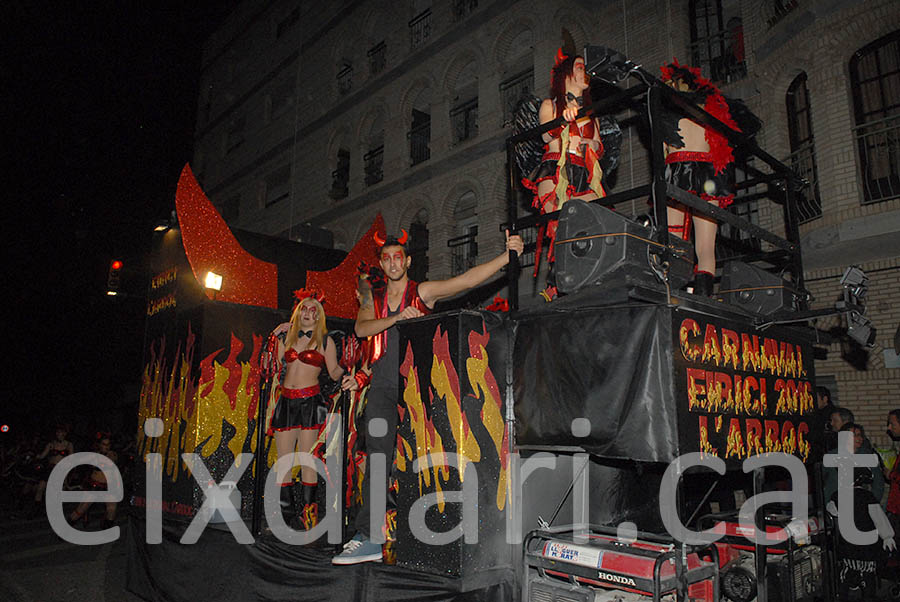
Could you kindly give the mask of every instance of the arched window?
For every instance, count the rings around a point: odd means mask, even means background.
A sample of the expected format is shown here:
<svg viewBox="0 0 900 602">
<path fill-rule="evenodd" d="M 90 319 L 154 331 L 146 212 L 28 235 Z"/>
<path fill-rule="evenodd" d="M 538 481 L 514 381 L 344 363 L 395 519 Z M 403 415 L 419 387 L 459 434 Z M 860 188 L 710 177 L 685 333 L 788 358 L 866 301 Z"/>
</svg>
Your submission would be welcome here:
<svg viewBox="0 0 900 602">
<path fill-rule="evenodd" d="M 471 61 L 463 68 L 458 77 L 456 83 L 454 104 L 450 112 L 450 117 L 454 144 L 476 137 L 478 130 L 478 79 L 475 62 Z"/>
<path fill-rule="evenodd" d="M 432 0 L 413 0 L 412 4 L 412 8 L 414 16 L 408 23 L 410 34 L 411 49 L 415 50 L 423 46 L 431 36 L 431 19 L 432 13 L 431 8 Z"/>
<path fill-rule="evenodd" d="M 431 109 L 431 90 L 427 88 L 419 92 L 412 106 L 410 130 L 408 134 L 411 164 L 414 165 L 430 159 Z"/>
<path fill-rule="evenodd" d="M 337 78 L 338 90 L 341 95 L 346 95 L 351 91 L 352 87 L 353 66 L 351 62 L 345 59 L 341 61 L 338 67 Z"/>
<path fill-rule="evenodd" d="M 336 157 L 335 169 L 332 173 L 332 187 L 329 193 L 330 197 L 335 200 L 346 198 L 349 193 L 350 155 L 350 151 L 345 148 L 339 148 Z"/>
<path fill-rule="evenodd" d="M 427 210 L 423 208 L 417 214 L 410 225 L 409 230 L 409 241 L 407 247 L 412 260 L 409 272 L 409 277 L 416 282 L 421 282 L 426 280 L 429 266 L 428 258 L 429 242 L 428 219 L 428 214 Z"/>
<path fill-rule="evenodd" d="M 523 99 L 534 94 L 534 72 L 533 68 L 532 31 L 524 30 L 515 37 L 510 44 L 508 54 L 517 58 L 510 60 L 503 80 L 499 85 L 503 114 L 502 127 L 507 127 L 512 121 L 516 108 Z"/>
<path fill-rule="evenodd" d="M 691 0 L 689 6 L 691 42 L 691 59 L 693 65 L 706 71 L 712 80 L 723 83 L 734 82 L 747 76 L 745 57 L 743 26 L 739 0 Z"/>
<path fill-rule="evenodd" d="M 477 237 L 478 231 L 477 215 L 476 211 L 477 199 L 475 193 L 470 190 L 462 194 L 457 201 L 456 207 L 454 211 L 454 220 L 456 227 L 457 236 L 448 240 L 448 246 L 451 251 L 451 275 L 457 275 L 476 265 L 478 253 Z"/>
<path fill-rule="evenodd" d="M 385 132 L 383 115 L 379 115 L 370 129 L 367 141 L 367 151 L 363 158 L 364 163 L 365 181 L 366 186 L 370 186 L 383 180 L 383 165 L 384 143 Z"/>
<path fill-rule="evenodd" d="M 815 150 L 809 96 L 807 85 L 807 74 L 803 72 L 795 78 L 790 85 L 786 94 L 786 102 L 788 126 L 791 154 L 790 163 L 795 172 L 808 181 L 809 185 L 798 192 L 797 199 L 800 224 L 822 216 L 822 211 L 819 193 Z"/>
<path fill-rule="evenodd" d="M 863 203 L 869 203 L 900 197 L 900 30 L 891 33 L 859 50 L 851 58 L 849 66 L 856 124 L 854 131 L 857 140 L 864 193 Z"/>
</svg>

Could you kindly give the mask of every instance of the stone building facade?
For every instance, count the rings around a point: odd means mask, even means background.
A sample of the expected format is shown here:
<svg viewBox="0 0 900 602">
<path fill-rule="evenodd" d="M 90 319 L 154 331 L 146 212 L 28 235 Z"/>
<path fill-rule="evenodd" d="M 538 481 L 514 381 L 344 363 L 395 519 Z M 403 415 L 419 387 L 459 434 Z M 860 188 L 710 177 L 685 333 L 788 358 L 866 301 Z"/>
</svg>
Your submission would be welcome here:
<svg viewBox="0 0 900 602">
<path fill-rule="evenodd" d="M 848 264 L 859 265 L 869 276 L 868 316 L 878 330 L 875 348 L 864 358 L 845 343 L 830 344 L 827 359 L 816 361 L 818 379 L 832 388 L 839 403 L 852 409 L 877 443 L 886 443 L 883 426 L 887 410 L 900 404 L 900 365 L 892 348 L 900 314 L 900 172 L 900 5 L 890 0 L 676 0 L 562 1 L 514 0 L 354 0 L 327 3 L 296 0 L 245 0 L 205 44 L 193 167 L 206 192 L 232 226 L 349 249 L 381 211 L 391 232 L 411 231 L 416 277 L 444 278 L 500 251 L 504 240 L 499 228 L 506 217 L 507 178 L 505 149 L 511 107 L 524 92 L 545 96 L 562 27 L 569 29 L 579 47 L 589 42 L 614 48 L 651 71 L 674 56 L 699 66 L 731 96 L 742 98 L 765 123 L 757 138 L 762 149 L 796 167 L 811 183 L 801 194 L 803 257 L 813 308 L 829 307 L 841 293 L 839 278 Z M 641 115 L 622 111 L 618 116 L 625 125 L 621 159 L 612 192 L 648 183 L 648 154 L 637 127 Z M 783 232 L 781 206 L 764 197 L 733 209 L 775 232 Z M 646 211 L 642 198 L 616 208 L 627 215 Z M 528 303 L 536 290 L 526 269 L 520 287 Z M 845 324 L 839 317 L 818 322 L 823 331 Z"/>
</svg>

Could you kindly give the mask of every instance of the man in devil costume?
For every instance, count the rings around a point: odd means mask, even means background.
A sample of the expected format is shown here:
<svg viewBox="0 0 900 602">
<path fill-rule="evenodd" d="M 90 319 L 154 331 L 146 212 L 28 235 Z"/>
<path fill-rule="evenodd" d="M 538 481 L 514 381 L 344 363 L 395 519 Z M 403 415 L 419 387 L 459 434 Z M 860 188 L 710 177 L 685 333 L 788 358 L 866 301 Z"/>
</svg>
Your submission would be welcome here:
<svg viewBox="0 0 900 602">
<path fill-rule="evenodd" d="M 357 534 L 332 561 L 335 565 L 345 565 L 382 560 L 382 545 L 372 541 L 372 529 L 381 530 L 382 524 L 370 524 L 372 458 L 379 453 L 384 455 L 389 473 L 396 449 L 396 433 L 399 421 L 398 408 L 399 374 L 399 337 L 396 325 L 398 321 L 422 316 L 430 312 L 437 301 L 448 298 L 480 285 L 495 274 L 508 263 L 510 249 L 521 255 L 524 246 L 521 237 L 507 234 L 505 251 L 490 261 L 480 264 L 457 276 L 446 280 L 417 283 L 409 279 L 408 272 L 411 262 L 406 246 L 407 234 L 404 230 L 400 237 L 383 238 L 376 234 L 375 239 L 379 247 L 379 264 L 385 275 L 386 286 L 372 289 L 371 298 L 362 298 L 355 328 L 358 337 L 373 337 L 372 379 L 365 410 L 363 426 L 375 419 L 382 419 L 387 425 L 386 432 L 380 433 L 377 427 L 366 433 L 366 445 L 369 456 L 363 488 L 363 502 L 356 519 Z"/>
</svg>

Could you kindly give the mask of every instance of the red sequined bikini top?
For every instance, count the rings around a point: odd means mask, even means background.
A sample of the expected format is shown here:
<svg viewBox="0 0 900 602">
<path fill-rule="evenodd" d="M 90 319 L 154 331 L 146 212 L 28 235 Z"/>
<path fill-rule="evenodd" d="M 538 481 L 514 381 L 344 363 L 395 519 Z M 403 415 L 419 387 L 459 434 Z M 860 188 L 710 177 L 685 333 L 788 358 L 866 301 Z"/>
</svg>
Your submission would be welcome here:
<svg viewBox="0 0 900 602">
<path fill-rule="evenodd" d="M 289 363 L 298 360 L 306 364 L 320 368 L 325 366 L 326 361 L 323 355 L 318 351 L 314 349 L 309 349 L 298 352 L 295 349 L 291 348 L 286 350 L 284 355 L 285 361 Z"/>
</svg>

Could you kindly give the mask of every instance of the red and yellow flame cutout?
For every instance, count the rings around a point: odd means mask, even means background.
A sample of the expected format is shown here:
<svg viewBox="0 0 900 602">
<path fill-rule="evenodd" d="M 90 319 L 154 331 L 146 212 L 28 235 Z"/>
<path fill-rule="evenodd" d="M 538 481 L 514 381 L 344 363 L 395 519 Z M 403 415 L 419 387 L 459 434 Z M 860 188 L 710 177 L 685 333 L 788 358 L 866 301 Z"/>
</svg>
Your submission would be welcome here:
<svg viewBox="0 0 900 602">
<path fill-rule="evenodd" d="M 700 452 L 703 454 L 717 455 L 717 448 L 711 445 L 708 438 L 708 429 L 705 417 L 701 421 L 699 430 L 700 438 Z"/>
<path fill-rule="evenodd" d="M 707 324 L 706 333 L 704 339 L 703 351 L 701 361 L 706 362 L 713 360 L 716 366 L 720 365 L 722 357 L 722 353 L 715 328 L 712 324 Z"/>
<path fill-rule="evenodd" d="M 689 410 L 693 411 L 695 408 L 700 406 L 702 402 L 697 397 L 702 395 L 705 396 L 706 392 L 706 387 L 697 383 L 695 374 L 703 371 L 697 371 L 690 369 L 688 371 L 688 396 Z"/>
<path fill-rule="evenodd" d="M 739 421 L 735 418 L 733 418 L 729 427 L 729 432 L 727 438 L 727 444 L 725 456 L 726 459 L 735 456 L 739 458 L 745 457 L 746 451 L 744 447 L 743 438 Z"/>
<path fill-rule="evenodd" d="M 423 461 L 430 455 L 434 454 L 443 459 L 445 452 L 442 439 L 435 427 L 422 398 L 417 369 L 414 365 L 414 358 L 411 346 L 408 344 L 404 358 L 400 368 L 401 375 L 406 379 L 402 395 L 409 416 L 413 439 L 413 444 L 398 436 L 397 467 L 402 473 L 407 470 L 406 462 L 419 458 Z M 437 496 L 439 512 L 444 510 L 443 484 L 449 480 L 449 468 L 442 459 L 437 465 L 429 461 L 427 466 L 422 466 L 418 476 L 420 496 L 428 488 L 432 487 L 432 478 Z M 455 374 L 447 356 L 447 361 L 455 379 Z M 458 379 L 456 385 L 457 396 L 455 400 L 458 406 Z M 449 414 L 451 401 L 446 399 Z M 434 385 L 435 377 L 433 368 L 432 380 Z M 449 380 L 444 369 L 445 380 Z M 439 358 L 435 357 L 435 366 Z"/>
<path fill-rule="evenodd" d="M 240 362 L 236 360 L 244 346 L 239 338 L 232 336 L 228 355 L 223 363 L 216 362 L 215 357 L 222 352 L 221 348 L 210 354 L 200 362 L 200 378 L 195 382 L 191 375 L 196 339 L 190 328 L 182 350 L 180 342 L 172 368 L 167 368 L 165 358 L 165 337 L 151 344 L 150 359 L 145 366 L 139 408 L 138 448 L 144 453 L 162 453 L 164 457 L 165 473 L 172 482 L 176 481 L 180 472 L 188 470 L 179 457 L 181 453 L 194 451 L 199 444 L 204 443 L 201 455 L 206 457 L 214 452 L 221 443 L 223 419 L 237 431 L 227 445 L 237 458 L 248 435 L 250 421 L 255 419 L 259 400 L 259 367 L 257 361 L 263 338 L 257 335 L 253 336 L 254 347 L 250 362 Z M 145 437 L 142 426 L 148 418 L 161 418 L 164 424 L 163 435 L 152 439 Z M 273 464 L 277 456 L 273 445 L 268 458 L 269 466 Z M 249 437 L 251 452 L 255 451 L 256 437 Z M 182 421 L 185 425 L 183 438 L 179 440 Z"/>
<path fill-rule="evenodd" d="M 475 397 L 482 400 L 481 419 L 493 442 L 500 462 L 500 469 L 496 499 L 498 510 L 504 509 L 509 487 L 509 434 L 504 421 L 502 411 L 503 407 L 499 387 L 489 366 L 488 355 L 486 348 L 491 336 L 485 330 L 481 334 L 471 330 L 468 339 L 470 356 L 466 361 L 467 374 Z"/>
<path fill-rule="evenodd" d="M 482 449 L 470 427 L 472 422 L 463 409 L 460 382 L 450 354 L 448 335 L 437 326 L 433 340 L 433 358 L 430 375 L 429 406 L 425 405 L 411 347 L 408 346 L 400 371 L 405 379 L 403 399 L 410 418 L 411 441 L 398 437 L 397 467 L 400 472 L 407 471 L 407 462 L 431 454 L 443 457 L 445 446 L 429 415 L 429 408 L 442 402 L 460 462 L 458 474 L 462 481 L 468 463 L 482 460 Z M 509 436 L 503 416 L 501 392 L 489 365 L 489 359 L 486 347 L 491 336 L 486 332 L 471 331 L 468 338 L 469 356 L 466 360 L 466 372 L 474 397 L 483 401 L 479 419 L 490 436 L 500 464 L 496 501 L 498 509 L 504 509 L 509 491 Z M 442 511 L 444 506 L 443 488 L 450 476 L 449 467 L 443 462 L 433 464 L 421 471 L 418 478 L 420 493 L 433 486 L 438 496 L 438 509 Z"/>
<path fill-rule="evenodd" d="M 700 332 L 700 328 L 698 323 L 692 319 L 684 319 L 679 331 L 679 338 L 681 345 L 682 353 L 685 359 L 691 362 L 695 361 L 701 352 L 696 346 L 689 345 L 689 335 L 697 336 Z"/>
</svg>

